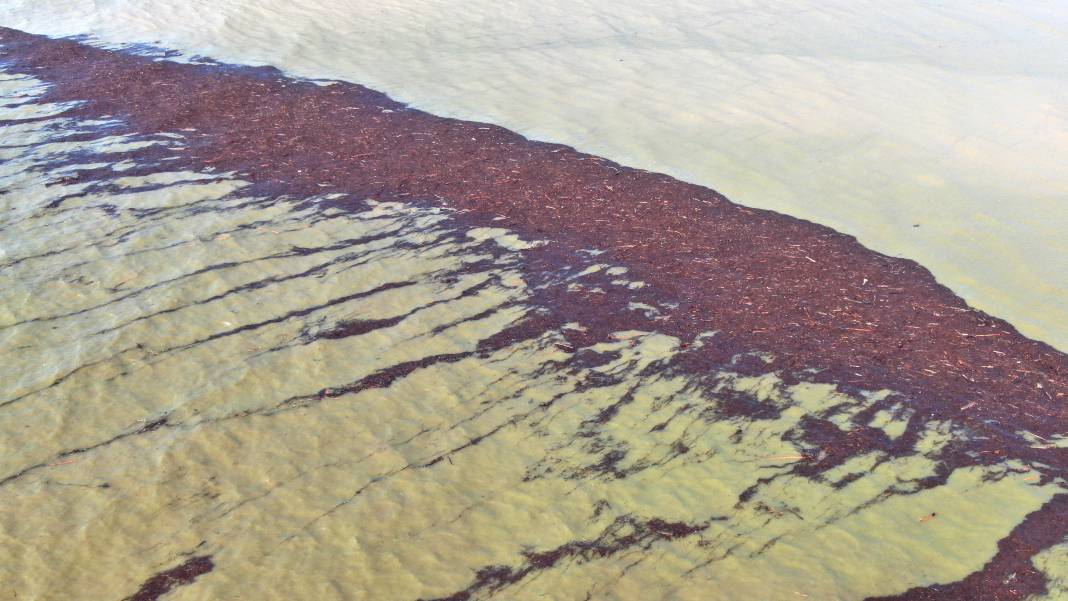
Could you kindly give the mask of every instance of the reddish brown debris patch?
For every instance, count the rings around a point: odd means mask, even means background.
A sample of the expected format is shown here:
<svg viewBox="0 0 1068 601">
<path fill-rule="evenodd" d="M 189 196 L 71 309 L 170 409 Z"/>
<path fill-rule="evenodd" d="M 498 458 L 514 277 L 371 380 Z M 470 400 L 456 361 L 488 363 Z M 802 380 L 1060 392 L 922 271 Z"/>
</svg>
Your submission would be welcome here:
<svg viewBox="0 0 1068 601">
<path fill-rule="evenodd" d="M 50 101 L 89 100 L 78 113 L 122 115 L 143 133 L 196 129 L 186 154 L 190 164 L 232 171 L 270 191 L 307 195 L 335 191 L 379 199 L 408 200 L 442 199 L 469 212 L 470 218 L 512 228 L 531 237 L 550 238 L 569 247 L 606 249 L 604 260 L 629 266 L 633 275 L 683 303 L 662 329 L 685 338 L 706 329 L 723 331 L 719 351 L 773 350 L 777 367 L 823 369 L 826 380 L 867 388 L 890 388 L 912 397 L 935 400 L 944 416 L 961 416 L 960 406 L 976 402 L 963 416 L 1004 421 L 1041 434 L 1059 434 L 1068 415 L 1068 360 L 1063 353 L 1021 336 L 1010 324 L 972 309 L 915 262 L 880 255 L 829 228 L 776 213 L 737 206 L 714 191 L 658 174 L 628 168 L 563 146 L 533 142 L 499 127 L 442 118 L 405 107 L 378 93 L 354 84 L 320 85 L 286 79 L 276 70 L 173 63 L 0 28 L 3 56 L 16 69 L 51 81 Z"/>
<path fill-rule="evenodd" d="M 1037 552 L 1056 544 L 1064 542 L 1064 524 L 1068 522 L 1068 494 L 1059 494 L 1049 501 L 1040 509 L 1031 514 L 998 544 L 998 553 L 979 571 L 974 573 L 957 583 L 914 588 L 899 595 L 878 598 L 870 601 L 936 601 L 946 599 L 965 599 L 971 601 L 1020 601 L 1046 591 L 1046 576 L 1036 569 L 1031 559 Z"/>
<path fill-rule="evenodd" d="M 196 556 L 175 567 L 155 575 L 148 579 L 137 592 L 125 599 L 125 601 L 153 601 L 161 597 L 177 587 L 190 584 L 198 577 L 213 570 L 214 565 L 210 556 Z"/>
<path fill-rule="evenodd" d="M 929 420 L 952 420 L 977 434 L 946 452 L 937 480 L 961 466 L 1020 459 L 1043 474 L 1043 483 L 1068 474 L 1068 450 L 1034 447 L 1019 430 L 1050 440 L 1068 430 L 1068 357 L 1045 344 L 1024 338 L 1009 323 L 972 309 L 915 262 L 884 256 L 829 228 L 776 213 L 737 206 L 711 190 L 662 175 L 632 169 L 558 145 L 534 142 L 499 127 L 442 118 L 410 109 L 360 85 L 338 83 L 324 86 L 286 78 L 274 69 L 180 64 L 0 28 L 0 57 L 13 69 L 50 82 L 46 102 L 84 101 L 70 116 L 119 115 L 138 133 L 186 132 L 182 168 L 233 171 L 265 195 L 304 197 L 337 191 L 353 198 L 446 203 L 463 211 L 463 221 L 510 228 L 528 237 L 550 240 L 561 257 L 583 248 L 603 249 L 602 261 L 628 266 L 630 278 L 648 282 L 644 293 L 680 303 L 657 327 L 688 342 L 701 332 L 719 330 L 714 342 L 680 356 L 679 364 L 692 371 L 712 369 L 743 353 L 771 352 L 772 364 L 756 363 L 753 370 L 781 370 L 785 377 L 805 369 L 818 370 L 818 379 L 849 389 L 892 389 L 907 399 L 914 414 L 906 433 L 893 442 L 870 430 L 844 440 L 839 432 L 814 421 L 801 441 L 818 450 L 811 470 L 841 463 L 847 455 L 875 448 L 901 454 Z M 1000 545 L 998 557 L 970 579 L 954 585 L 906 593 L 905 599 L 1009 599 L 1043 589 L 1040 576 L 1018 571 L 1018 581 L 1007 580 L 1004 566 L 1025 566 L 1036 551 L 1065 538 L 1068 526 L 1059 504 L 1047 504 Z M 569 300 L 568 315 L 607 326 L 614 323 L 611 298 L 590 294 L 588 304 Z M 1027 524 L 1047 524 L 1040 532 Z"/>
</svg>

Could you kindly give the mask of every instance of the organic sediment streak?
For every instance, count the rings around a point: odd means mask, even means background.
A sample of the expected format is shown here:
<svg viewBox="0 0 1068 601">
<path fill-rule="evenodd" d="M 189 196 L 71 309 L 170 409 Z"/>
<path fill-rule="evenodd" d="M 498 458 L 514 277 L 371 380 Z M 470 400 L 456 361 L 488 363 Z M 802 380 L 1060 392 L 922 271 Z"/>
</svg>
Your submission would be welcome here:
<svg viewBox="0 0 1068 601">
<path fill-rule="evenodd" d="M 769 212 L 740 208 L 710 190 L 517 136 L 500 128 L 428 116 L 354 84 L 297 82 L 271 70 L 183 64 L 0 29 L 1 57 L 21 98 L 5 107 L 6 198 L 4 207 L 5 349 L 2 493 L 18 517 L 44 502 L 43 516 L 70 507 L 109 518 L 91 538 L 46 549 L 30 534 L 40 523 L 4 521 L 4 538 L 30 558 L 5 569 L 17 589 L 49 597 L 86 585 L 83 574 L 58 583 L 41 577 L 47 567 L 96 557 L 107 566 L 122 564 L 131 547 L 149 556 L 141 573 L 115 573 L 95 584 L 99 596 L 120 598 L 162 581 L 187 555 L 212 559 L 173 595 L 200 587 L 297 598 L 531 598 L 547 593 L 563 598 L 796 598 L 795 593 L 853 599 L 906 592 L 902 598 L 1017 599 L 1042 591 L 1048 578 L 1031 561 L 1068 535 L 1063 491 L 1068 359 L 999 320 L 971 309 L 914 263 L 881 256 L 824 227 Z M 137 495 L 147 481 L 153 497 L 116 513 L 107 508 Z M 82 463 L 76 477 L 57 476 L 68 462 Z M 58 519 L 45 536 L 58 537 L 71 522 Z"/>
</svg>

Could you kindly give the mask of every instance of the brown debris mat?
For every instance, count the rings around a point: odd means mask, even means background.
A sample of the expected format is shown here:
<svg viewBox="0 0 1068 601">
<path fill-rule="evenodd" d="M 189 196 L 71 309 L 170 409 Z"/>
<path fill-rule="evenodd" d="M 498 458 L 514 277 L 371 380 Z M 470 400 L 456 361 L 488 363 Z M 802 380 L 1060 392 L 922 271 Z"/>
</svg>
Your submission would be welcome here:
<svg viewBox="0 0 1068 601">
<path fill-rule="evenodd" d="M 777 213 L 738 206 L 710 189 L 622 165 L 563 146 L 531 141 L 498 126 L 442 118 L 407 107 L 356 84 L 292 80 L 273 69 L 178 63 L 0 28 L 0 57 L 9 70 L 30 74 L 51 84 L 46 101 L 86 101 L 72 113 L 88 116 L 119 115 L 143 134 L 193 129 L 183 155 L 190 168 L 233 172 L 268 194 L 297 197 L 338 192 L 357 198 L 442 203 L 461 210 L 465 222 L 508 228 L 567 250 L 594 248 L 607 251 L 598 260 L 625 266 L 654 293 L 680 302 L 659 329 L 689 342 L 700 332 L 718 331 L 717 340 L 686 360 L 693 369 L 723 364 L 743 352 L 771 352 L 773 363 L 759 367 L 794 374 L 813 369 L 811 379 L 835 383 L 845 390 L 891 389 L 907 399 L 917 414 L 916 426 L 929 419 L 953 420 L 976 432 L 978 442 L 958 454 L 952 467 L 1018 458 L 1044 473 L 1043 482 L 1068 472 L 1068 449 L 1033 447 L 1019 431 L 1050 439 L 1068 431 L 1068 357 L 1048 345 L 1025 338 L 1010 324 L 971 308 L 916 262 L 884 256 L 829 228 Z M 1020 599 L 1046 587 L 1035 574 L 1007 583 L 1006 575 L 1030 565 L 1030 556 L 1068 536 L 1061 494 L 1005 539 L 988 567 L 961 584 L 907 592 L 900 599 Z"/>
</svg>

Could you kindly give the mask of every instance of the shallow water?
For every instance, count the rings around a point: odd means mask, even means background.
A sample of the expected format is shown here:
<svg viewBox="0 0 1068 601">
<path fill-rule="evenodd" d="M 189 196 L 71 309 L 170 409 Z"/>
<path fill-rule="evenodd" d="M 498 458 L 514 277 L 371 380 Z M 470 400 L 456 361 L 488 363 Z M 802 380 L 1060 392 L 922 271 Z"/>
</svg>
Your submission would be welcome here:
<svg viewBox="0 0 1068 601">
<path fill-rule="evenodd" d="M 145 42 L 230 62 L 274 65 L 300 76 L 342 79 L 362 83 L 437 114 L 494 122 L 538 139 L 564 143 L 638 167 L 664 172 L 718 189 L 735 201 L 807 218 L 859 237 L 864 244 L 881 252 L 916 259 L 972 305 L 1009 320 L 1028 336 L 1068 350 L 1068 188 L 1061 163 L 1068 154 L 1068 11 L 1049 2 L 837 2 L 736 0 L 728 3 L 607 1 L 467 2 L 278 2 L 167 0 L 146 5 L 125 0 L 13 0 L 0 9 L 0 24 L 55 35 L 91 34 L 108 43 Z"/>
<path fill-rule="evenodd" d="M 829 385 L 783 382 L 776 373 L 744 377 L 729 370 L 689 373 L 672 362 L 688 352 L 678 340 L 652 331 L 624 331 L 587 348 L 568 349 L 562 330 L 583 328 L 581 321 L 501 339 L 521 319 L 555 310 L 538 302 L 539 291 L 580 287 L 640 290 L 622 267 L 597 263 L 594 248 L 548 274 L 525 266 L 542 244 L 495 228 L 472 228 L 444 208 L 377 203 L 372 199 L 263 197 L 227 173 L 168 169 L 186 141 L 181 133 L 147 137 L 124 133 L 118 121 L 81 122 L 62 116 L 63 107 L 38 104 L 41 82 L 14 76 L 0 80 L 0 119 L 44 118 L 0 125 L 0 413 L 0 544 L 9 552 L 0 579 L 20 599 L 120 599 L 189 556 L 212 556 L 214 570 L 166 598 L 408 599 L 445 597 L 464 590 L 476 599 L 859 599 L 962 578 L 984 566 L 1011 529 L 1060 490 L 1015 461 L 958 470 L 931 487 L 953 442 L 976 434 L 953 423 L 930 421 L 907 455 L 872 450 L 813 477 L 791 471 L 817 452 L 800 441 L 812 418 L 855 432 L 855 415 L 879 402 L 887 405 L 865 425 L 899 438 L 913 413 L 889 391 L 842 394 Z M 1060 546 L 1041 554 L 1035 564 L 1051 576 L 1050 600 L 1068 598 Z M 629 309 L 654 321 L 659 309 L 636 299 Z M 65 176 L 98 166 L 97 179 L 73 184 Z M 716 344 L 712 331 L 695 344 Z"/>
</svg>

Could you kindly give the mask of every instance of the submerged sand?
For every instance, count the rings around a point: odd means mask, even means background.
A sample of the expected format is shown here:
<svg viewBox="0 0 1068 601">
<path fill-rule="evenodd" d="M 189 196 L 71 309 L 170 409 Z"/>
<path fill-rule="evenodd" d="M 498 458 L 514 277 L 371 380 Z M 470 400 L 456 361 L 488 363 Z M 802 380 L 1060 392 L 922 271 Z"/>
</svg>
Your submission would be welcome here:
<svg viewBox="0 0 1068 601">
<path fill-rule="evenodd" d="M 234 64 L 275 66 L 294 76 L 359 82 L 433 114 L 494 123 L 534 139 L 563 143 L 596 155 L 715 188 L 740 204 L 792 214 L 858 237 L 870 249 L 918 261 L 969 304 L 1011 321 L 1027 336 L 1068 350 L 1068 188 L 1062 163 L 1068 149 L 1068 10 L 1044 0 L 994 1 L 767 0 L 691 1 L 592 0 L 470 1 L 459 7 L 450 0 L 317 1 L 159 0 L 149 6 L 127 0 L 10 0 L 0 24 L 48 35 L 89 35 L 102 44 L 157 43 L 188 58 L 203 55 Z"/>
<path fill-rule="evenodd" d="M 883 256 L 824 226 L 736 205 L 708 189 L 521 137 L 499 128 L 416 112 L 359 85 L 302 83 L 272 70 L 174 63 L 2 30 L 9 89 L 5 243 L 6 370 L 3 494 L 12 508 L 2 532 L 22 559 L 3 568 L 14 589 L 47 599 L 86 589 L 98 596 L 213 598 L 235 593 L 296 598 L 669 598 L 1021 598 L 1063 594 L 1059 565 L 1065 534 L 1065 355 L 968 306 L 915 263 Z"/>
</svg>

